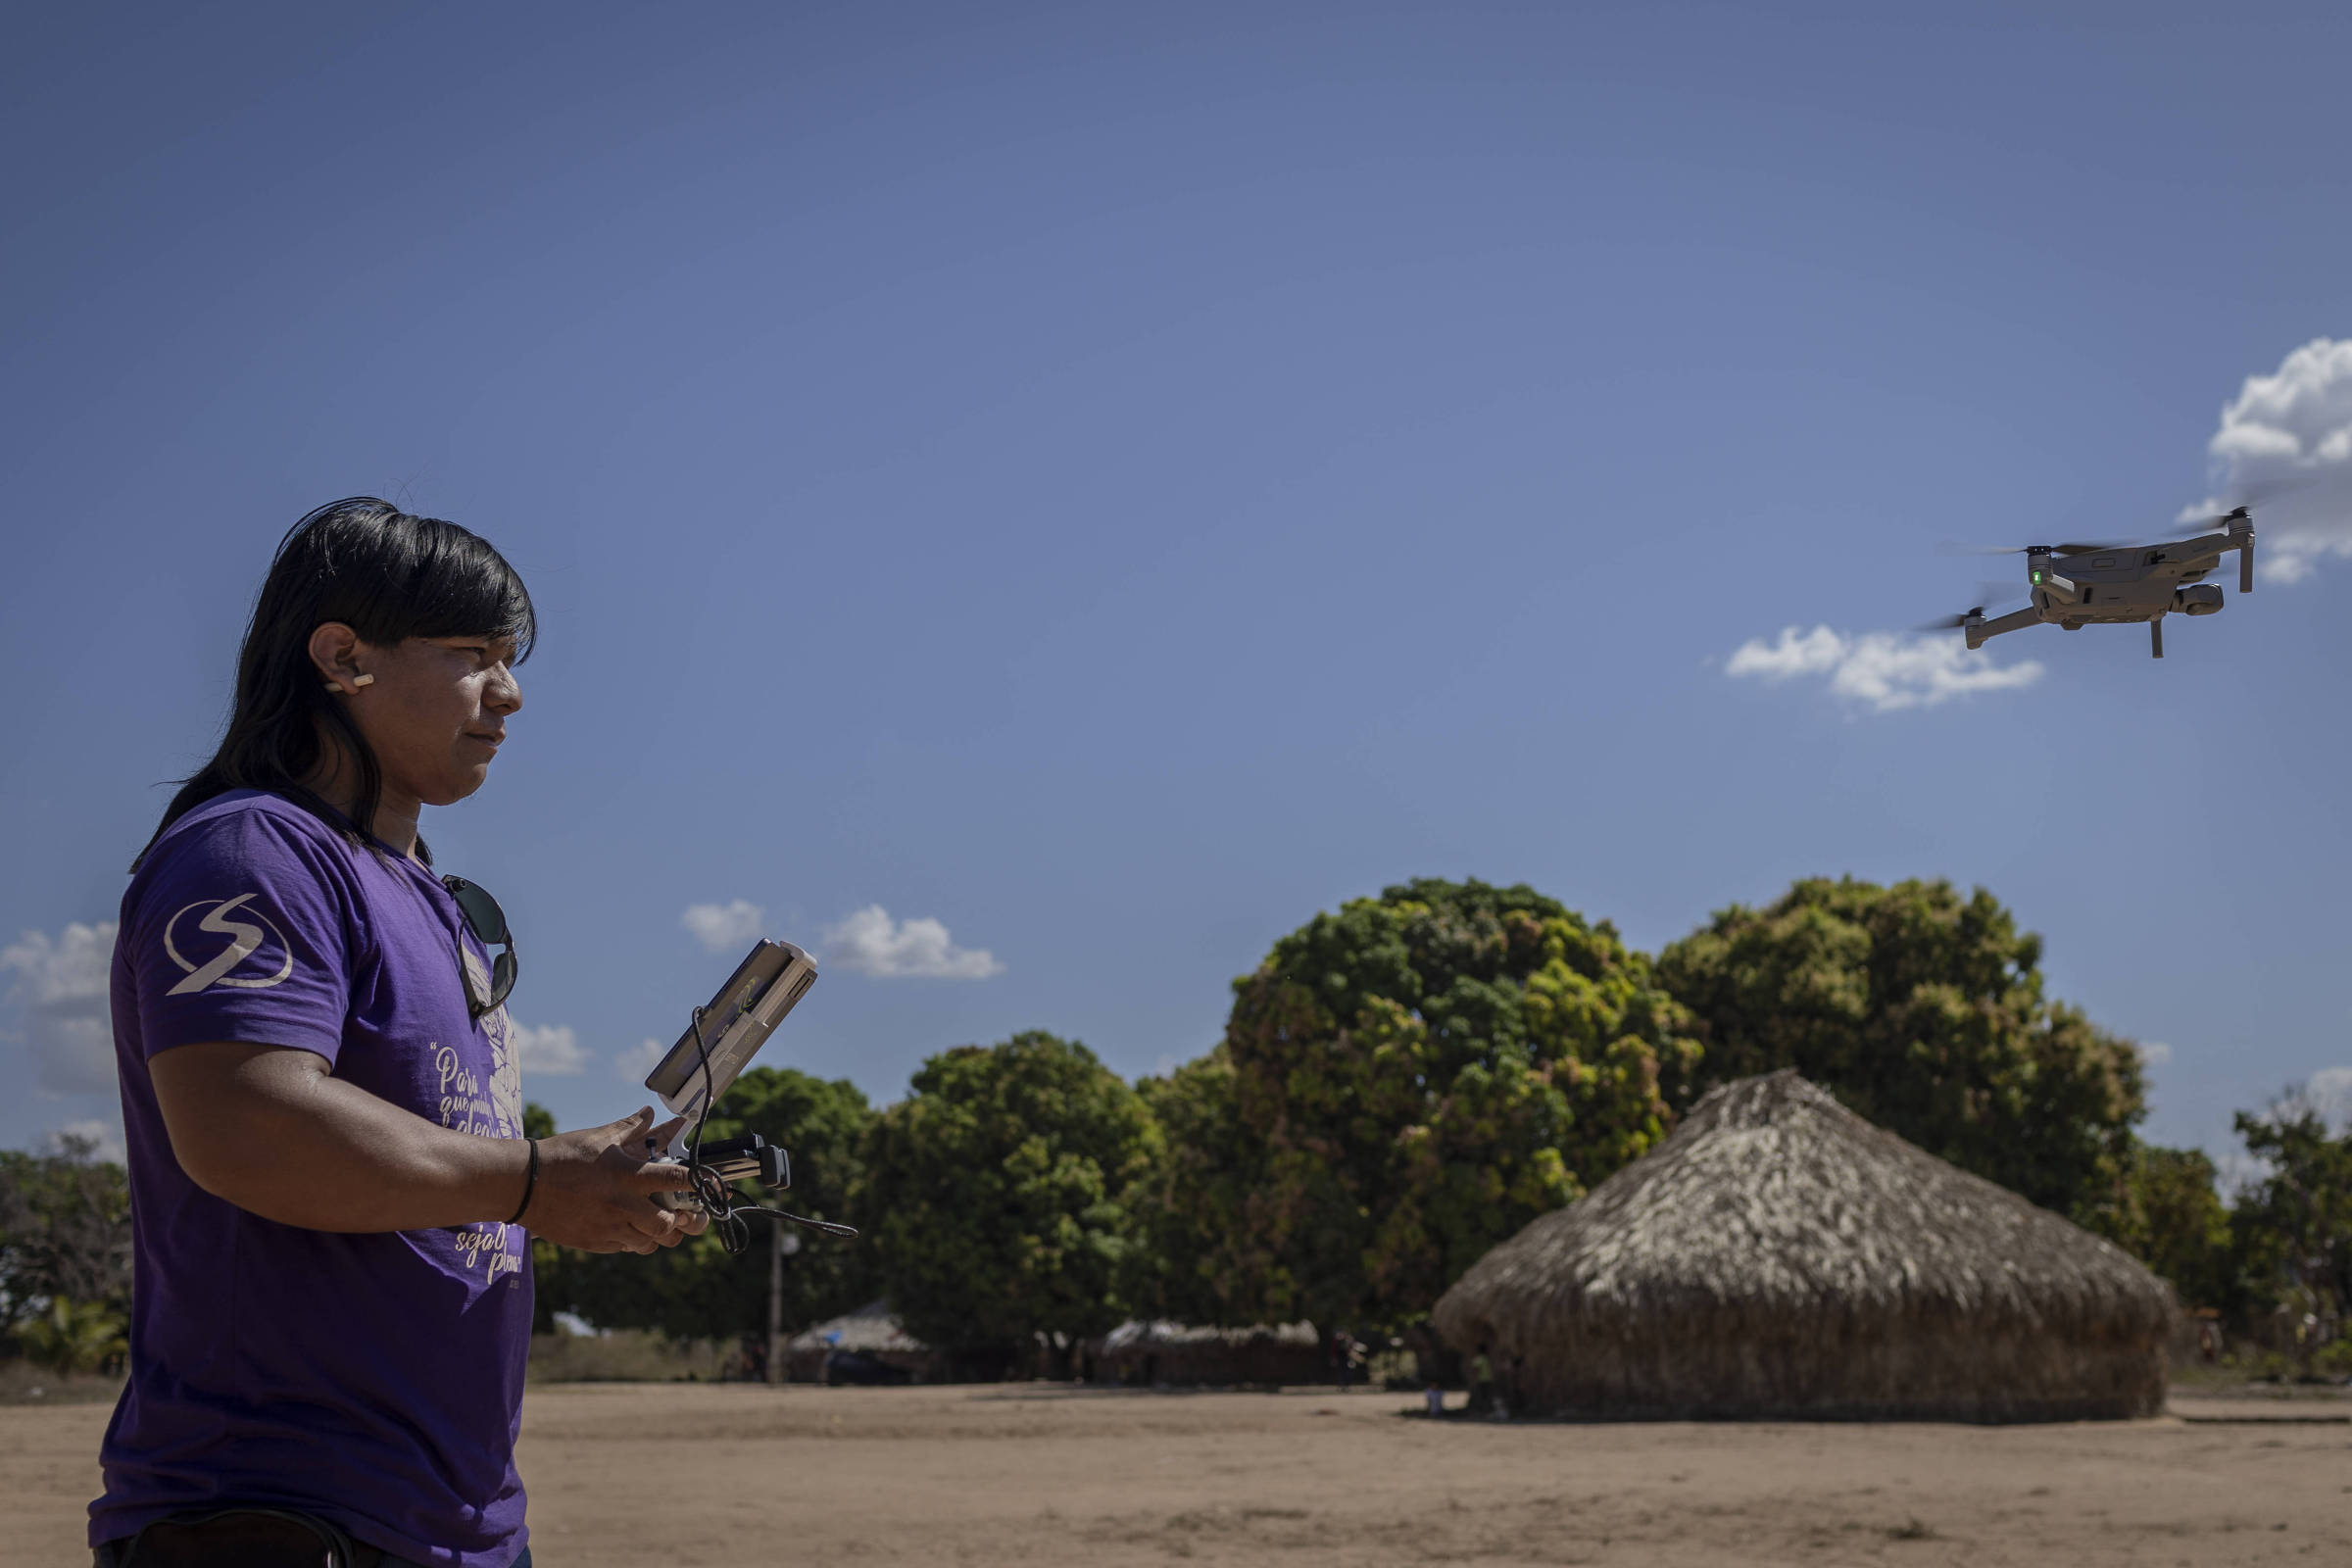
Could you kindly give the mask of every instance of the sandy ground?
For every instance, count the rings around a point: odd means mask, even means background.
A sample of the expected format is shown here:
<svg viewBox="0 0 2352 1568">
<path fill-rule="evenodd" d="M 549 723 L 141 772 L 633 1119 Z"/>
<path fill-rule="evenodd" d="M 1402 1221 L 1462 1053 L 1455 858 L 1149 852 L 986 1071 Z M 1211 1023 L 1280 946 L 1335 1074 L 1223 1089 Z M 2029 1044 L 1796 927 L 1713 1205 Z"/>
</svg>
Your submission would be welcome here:
<svg viewBox="0 0 2352 1568">
<path fill-rule="evenodd" d="M 540 1568 L 798 1564 L 1163 1565 L 1182 1559 L 1289 1568 L 1390 1564 L 2124 1564 L 2352 1563 L 2352 1405 L 2180 1399 L 2189 1415 L 2247 1418 L 2005 1428 L 1924 1425 L 1504 1425 L 1405 1416 L 1417 1401 L 1396 1395 L 1120 1393 L 1020 1385 L 901 1390 L 611 1385 L 535 1388 L 527 1399 L 522 1454 Z M 76 1564 L 105 1406 L 0 1408 L 0 1564 Z"/>
</svg>

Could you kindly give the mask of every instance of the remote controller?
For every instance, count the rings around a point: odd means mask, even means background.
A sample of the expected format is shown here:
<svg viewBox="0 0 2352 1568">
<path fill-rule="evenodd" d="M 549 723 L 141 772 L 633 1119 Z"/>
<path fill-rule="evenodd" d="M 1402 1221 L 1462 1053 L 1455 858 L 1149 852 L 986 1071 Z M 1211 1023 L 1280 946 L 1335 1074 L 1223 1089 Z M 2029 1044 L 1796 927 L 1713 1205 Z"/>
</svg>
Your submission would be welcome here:
<svg viewBox="0 0 2352 1568">
<path fill-rule="evenodd" d="M 753 1133 L 734 1139 L 705 1142 L 701 1152 L 702 1163 L 728 1183 L 753 1178 L 769 1191 L 786 1191 L 792 1186 L 789 1151 L 767 1142 L 760 1134 Z M 694 1194 L 682 1191 L 662 1195 L 655 1200 L 659 1205 L 679 1212 L 701 1207 Z M 682 1160 L 690 1151 L 682 1149 L 671 1156 Z"/>
</svg>

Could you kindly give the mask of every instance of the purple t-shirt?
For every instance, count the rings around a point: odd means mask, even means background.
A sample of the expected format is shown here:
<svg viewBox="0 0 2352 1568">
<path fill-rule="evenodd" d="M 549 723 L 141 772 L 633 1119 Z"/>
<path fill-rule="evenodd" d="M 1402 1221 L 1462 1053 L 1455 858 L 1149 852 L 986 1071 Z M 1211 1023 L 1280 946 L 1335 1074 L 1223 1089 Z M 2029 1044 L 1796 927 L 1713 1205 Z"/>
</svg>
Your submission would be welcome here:
<svg viewBox="0 0 2352 1568">
<path fill-rule="evenodd" d="M 202 1191 L 175 1161 L 147 1062 L 174 1046 L 224 1040 L 299 1048 L 323 1055 L 335 1076 L 444 1126 L 494 1138 L 521 1136 L 520 1083 L 504 1008 L 470 1019 L 460 955 L 488 990 L 486 956 L 434 874 L 411 860 L 359 848 L 281 797 L 241 790 L 190 811 L 151 850 L 123 899 L 111 988 L 135 1238 L 129 1378 L 101 1448 L 105 1493 L 92 1506 L 91 1544 L 122 1538 L 156 1517 L 231 1502 L 296 1507 L 335 1519 L 359 1541 L 421 1562 L 503 1568 L 523 1550 L 525 1496 L 513 1460 L 533 1305 L 527 1237 L 520 1227 L 485 1222 L 452 1229 L 351 1235 L 301 1229 L 265 1219 Z"/>
</svg>

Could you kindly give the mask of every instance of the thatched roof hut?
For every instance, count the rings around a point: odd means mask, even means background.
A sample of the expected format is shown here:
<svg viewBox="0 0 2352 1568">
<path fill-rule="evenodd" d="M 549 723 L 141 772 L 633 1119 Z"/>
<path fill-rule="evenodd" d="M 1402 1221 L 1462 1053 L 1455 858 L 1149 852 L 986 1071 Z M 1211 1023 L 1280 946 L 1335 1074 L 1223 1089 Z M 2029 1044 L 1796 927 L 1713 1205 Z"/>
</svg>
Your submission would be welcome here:
<svg viewBox="0 0 2352 1568">
<path fill-rule="evenodd" d="M 931 1348 L 909 1336 L 884 1300 L 877 1300 L 841 1316 L 816 1325 L 791 1338 L 785 1347 L 787 1379 L 796 1382 L 824 1382 L 827 1358 L 836 1351 L 862 1353 L 920 1382 L 936 1381 L 942 1374 L 943 1360 Z"/>
<path fill-rule="evenodd" d="M 1762 1417 L 2016 1421 L 2151 1416 L 2164 1404 L 2171 1290 L 2116 1247 L 1864 1121 L 1790 1070 L 1726 1085 L 1705 1097 L 1664 1143 L 1569 1206 L 1540 1217 L 1481 1258 L 1436 1305 L 1436 1327 L 1458 1349 L 1490 1345 L 1499 1369 L 1517 1365 L 1515 1401 L 1530 1412 L 1615 1419 Z"/>
</svg>

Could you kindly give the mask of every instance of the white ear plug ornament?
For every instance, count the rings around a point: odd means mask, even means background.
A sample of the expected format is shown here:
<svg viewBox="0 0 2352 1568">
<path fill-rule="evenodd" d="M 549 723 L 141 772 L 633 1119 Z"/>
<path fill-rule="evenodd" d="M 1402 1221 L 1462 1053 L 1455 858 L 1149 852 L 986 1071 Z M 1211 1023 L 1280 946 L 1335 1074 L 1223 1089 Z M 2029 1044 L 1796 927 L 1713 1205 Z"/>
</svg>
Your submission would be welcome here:
<svg viewBox="0 0 2352 1568">
<path fill-rule="evenodd" d="M 324 689 L 330 692 L 339 692 L 345 695 L 349 695 L 373 683 L 375 676 L 364 673 L 355 677 L 347 687 L 338 682 L 324 682 Z"/>
</svg>

